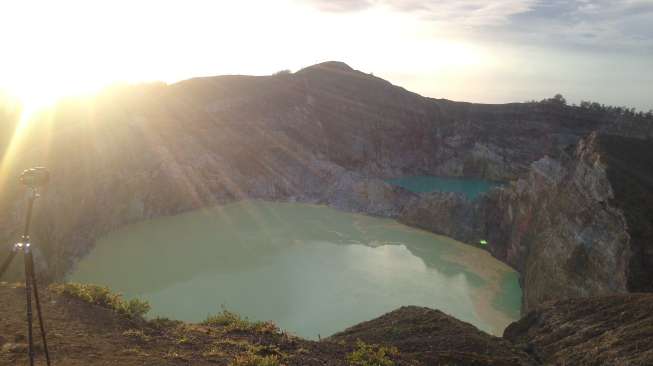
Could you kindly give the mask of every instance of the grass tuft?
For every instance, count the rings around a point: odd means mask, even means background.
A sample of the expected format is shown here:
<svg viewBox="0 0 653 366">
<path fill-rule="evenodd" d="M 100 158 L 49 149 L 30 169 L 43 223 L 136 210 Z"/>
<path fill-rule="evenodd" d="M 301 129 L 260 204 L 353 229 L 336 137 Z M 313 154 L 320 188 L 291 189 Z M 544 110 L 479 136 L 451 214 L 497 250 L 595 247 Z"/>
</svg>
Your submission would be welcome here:
<svg viewBox="0 0 653 366">
<path fill-rule="evenodd" d="M 251 353 L 242 353 L 244 354 L 237 355 L 229 365 L 232 366 L 282 366 L 282 365 L 278 357 L 273 355 L 269 356 L 261 356 Z"/>
<path fill-rule="evenodd" d="M 279 328 L 272 322 L 250 321 L 247 317 L 242 317 L 238 314 L 230 311 L 223 308 L 222 312 L 214 315 L 209 315 L 206 320 L 202 322 L 202 325 L 211 326 L 222 326 L 228 331 L 252 331 L 262 333 L 279 333 Z"/>
</svg>

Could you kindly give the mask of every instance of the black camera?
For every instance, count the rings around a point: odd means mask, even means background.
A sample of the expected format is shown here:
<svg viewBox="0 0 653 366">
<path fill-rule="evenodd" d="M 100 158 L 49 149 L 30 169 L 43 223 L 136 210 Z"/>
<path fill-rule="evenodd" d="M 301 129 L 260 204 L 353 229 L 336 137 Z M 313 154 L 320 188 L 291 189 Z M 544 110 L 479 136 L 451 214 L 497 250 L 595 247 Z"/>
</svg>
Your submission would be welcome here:
<svg viewBox="0 0 653 366">
<path fill-rule="evenodd" d="M 20 181 L 22 184 L 31 188 L 36 188 L 41 187 L 45 185 L 49 182 L 50 175 L 46 168 L 42 167 L 35 167 L 28 169 L 24 170 L 20 177 Z"/>
</svg>

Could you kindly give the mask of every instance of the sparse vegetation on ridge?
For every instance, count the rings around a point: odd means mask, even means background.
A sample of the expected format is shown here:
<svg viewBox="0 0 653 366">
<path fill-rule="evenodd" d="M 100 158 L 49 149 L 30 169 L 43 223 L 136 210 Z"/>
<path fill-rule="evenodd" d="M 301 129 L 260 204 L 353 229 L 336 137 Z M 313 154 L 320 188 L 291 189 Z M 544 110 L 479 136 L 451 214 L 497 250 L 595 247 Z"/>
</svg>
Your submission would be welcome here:
<svg viewBox="0 0 653 366">
<path fill-rule="evenodd" d="M 540 101 L 532 100 L 527 103 L 538 103 L 552 105 L 556 105 L 562 107 L 566 106 L 579 108 L 581 110 L 601 114 L 615 118 L 621 117 L 624 118 L 634 118 L 636 119 L 653 121 L 653 109 L 647 111 L 639 110 L 633 107 L 608 105 L 592 101 L 582 100 L 579 105 L 573 104 L 568 104 L 567 100 L 560 94 L 556 94 L 551 98 L 546 98 Z"/>
<path fill-rule="evenodd" d="M 50 290 L 56 293 L 79 299 L 85 302 L 114 310 L 120 314 L 132 317 L 141 318 L 150 310 L 151 306 L 147 301 L 138 299 L 125 300 L 120 293 L 112 292 L 108 287 L 104 286 L 89 284 L 69 283 L 63 284 L 55 284 L 50 286 Z"/>
</svg>

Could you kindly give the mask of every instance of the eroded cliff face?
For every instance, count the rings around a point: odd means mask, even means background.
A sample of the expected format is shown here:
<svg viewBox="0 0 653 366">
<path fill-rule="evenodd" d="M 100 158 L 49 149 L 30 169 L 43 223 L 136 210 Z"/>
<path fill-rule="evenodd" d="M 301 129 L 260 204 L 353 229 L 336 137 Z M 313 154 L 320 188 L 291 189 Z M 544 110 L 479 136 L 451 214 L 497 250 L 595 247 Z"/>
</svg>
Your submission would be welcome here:
<svg viewBox="0 0 653 366">
<path fill-rule="evenodd" d="M 628 227 L 622 211 L 609 204 L 614 194 L 606 173 L 606 166 L 599 151 L 597 135 L 593 134 L 578 144 L 573 157 L 563 163 L 549 158 L 544 158 L 534 163 L 528 176 L 513 183 L 509 187 L 493 191 L 487 198 L 486 236 L 490 243 L 490 250 L 498 258 L 512 265 L 521 272 L 524 295 L 524 309 L 528 310 L 541 303 L 550 300 L 626 292 L 629 259 L 631 254 Z"/>
</svg>

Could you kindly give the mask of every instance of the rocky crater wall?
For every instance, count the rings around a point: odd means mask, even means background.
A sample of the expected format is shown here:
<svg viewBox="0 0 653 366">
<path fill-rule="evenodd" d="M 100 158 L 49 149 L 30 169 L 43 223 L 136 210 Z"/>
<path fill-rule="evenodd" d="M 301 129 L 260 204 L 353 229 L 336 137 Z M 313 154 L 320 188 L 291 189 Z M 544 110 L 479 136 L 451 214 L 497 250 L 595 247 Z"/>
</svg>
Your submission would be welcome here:
<svg viewBox="0 0 653 366">
<path fill-rule="evenodd" d="M 627 220 L 615 203 L 614 185 L 609 182 L 611 171 L 597 149 L 595 136 L 579 144 L 575 154 L 565 151 L 592 130 L 617 126 L 569 107 L 538 103 L 484 105 L 425 98 L 370 75 L 333 62 L 312 66 L 294 74 L 262 77 L 230 76 L 192 79 L 172 85 L 153 85 L 106 91 L 91 100 L 65 100 L 23 134 L 30 138 L 6 151 L 0 194 L 0 239 L 9 244 L 17 238 L 23 212 L 22 189 L 14 180 L 23 168 L 43 164 L 52 170 L 52 180 L 37 208 L 34 239 L 41 249 L 43 272 L 50 278 L 61 278 L 93 245 L 95 238 L 113 229 L 140 220 L 245 199 L 287 200 L 327 204 L 340 209 L 396 218 L 400 221 L 470 243 L 486 238 L 494 255 L 522 272 L 526 309 L 548 299 L 626 291 L 633 256 Z M 385 183 L 383 179 L 411 175 L 445 175 L 517 181 L 472 203 L 454 194 L 417 195 Z M 643 244 L 637 253 L 652 253 Z"/>
</svg>

